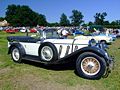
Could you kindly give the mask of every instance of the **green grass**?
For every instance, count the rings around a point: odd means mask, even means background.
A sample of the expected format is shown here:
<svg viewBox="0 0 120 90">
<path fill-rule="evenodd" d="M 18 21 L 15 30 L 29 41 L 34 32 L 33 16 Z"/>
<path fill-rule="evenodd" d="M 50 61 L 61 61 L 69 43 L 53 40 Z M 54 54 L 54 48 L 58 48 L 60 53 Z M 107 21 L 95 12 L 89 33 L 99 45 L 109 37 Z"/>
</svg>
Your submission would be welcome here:
<svg viewBox="0 0 120 90">
<path fill-rule="evenodd" d="M 105 78 L 101 78 L 100 80 L 88 80 L 77 76 L 74 72 L 74 70 L 55 70 L 44 68 L 45 66 L 42 65 L 38 63 L 33 64 L 33 62 L 30 63 L 32 64 L 24 63 L 20 64 L 14 63 L 11 59 L 10 55 L 7 54 L 8 49 L 7 46 L 7 40 L 6 38 L 7 36 L 24 35 L 23 33 L 9 34 L 8 34 L 4 32 L 0 32 L 0 90 L 37 90 L 43 90 L 45 89 L 50 90 L 48 89 L 57 90 L 55 89 L 62 90 L 75 90 L 73 89 L 80 90 L 82 89 L 87 90 L 119 90 L 120 88 L 120 59 L 119 61 L 120 55 L 120 39 L 118 39 L 111 45 L 109 47 L 108 51 L 110 54 L 111 55 L 115 56 L 115 66 L 114 70 L 110 73 L 109 77 Z M 35 65 L 36 64 L 38 65 Z"/>
</svg>

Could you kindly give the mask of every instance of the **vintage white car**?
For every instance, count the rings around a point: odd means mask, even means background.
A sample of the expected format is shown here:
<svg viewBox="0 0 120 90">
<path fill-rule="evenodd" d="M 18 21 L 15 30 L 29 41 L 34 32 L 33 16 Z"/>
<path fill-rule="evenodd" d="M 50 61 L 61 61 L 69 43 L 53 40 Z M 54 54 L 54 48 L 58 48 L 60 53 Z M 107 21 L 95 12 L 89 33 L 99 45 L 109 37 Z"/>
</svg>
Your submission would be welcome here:
<svg viewBox="0 0 120 90">
<path fill-rule="evenodd" d="M 84 35 L 86 36 L 83 35 L 75 37 L 75 39 L 89 40 L 94 39 L 98 42 L 102 42 L 108 44 L 110 44 L 116 39 L 110 36 L 108 36 L 104 34 L 94 35 L 96 34 L 91 34 L 89 35 Z"/>
<path fill-rule="evenodd" d="M 8 41 L 8 45 L 9 51 L 8 49 L 8 54 L 11 54 L 11 56 L 14 62 L 18 62 L 19 63 L 23 60 L 28 60 L 42 63 L 49 64 L 60 64 L 70 62 L 72 61 L 75 62 L 76 66 L 76 70 L 79 76 L 89 79 L 98 79 L 104 76 L 104 77 L 108 75 L 108 72 L 110 72 L 112 68 L 113 64 L 113 60 L 108 54 L 105 48 L 105 44 L 101 43 L 96 43 L 94 39 L 90 40 L 71 39 L 63 39 L 60 37 L 58 35 L 56 31 L 57 30 L 48 29 L 50 30 L 39 30 L 39 33 L 37 38 L 35 38 L 27 36 L 11 36 L 7 37 Z"/>
</svg>

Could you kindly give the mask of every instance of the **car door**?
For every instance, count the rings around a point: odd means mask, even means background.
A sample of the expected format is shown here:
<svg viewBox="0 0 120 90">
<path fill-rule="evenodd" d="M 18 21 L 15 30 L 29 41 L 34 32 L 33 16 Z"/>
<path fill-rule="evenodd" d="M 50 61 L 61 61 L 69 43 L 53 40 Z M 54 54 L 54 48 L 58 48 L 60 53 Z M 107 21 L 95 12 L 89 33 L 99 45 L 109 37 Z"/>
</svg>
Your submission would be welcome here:
<svg viewBox="0 0 120 90">
<path fill-rule="evenodd" d="M 31 43 L 25 42 L 21 42 L 20 45 L 21 43 L 24 48 L 27 55 L 31 55 L 38 56 L 38 51 L 40 44 L 41 43 Z"/>
</svg>

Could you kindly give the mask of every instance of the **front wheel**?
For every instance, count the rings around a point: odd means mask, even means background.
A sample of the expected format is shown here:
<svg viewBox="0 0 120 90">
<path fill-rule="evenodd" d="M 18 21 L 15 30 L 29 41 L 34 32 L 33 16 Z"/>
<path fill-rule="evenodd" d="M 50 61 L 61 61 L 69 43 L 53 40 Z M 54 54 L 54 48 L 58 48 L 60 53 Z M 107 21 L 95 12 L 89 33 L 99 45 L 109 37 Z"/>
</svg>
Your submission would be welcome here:
<svg viewBox="0 0 120 90">
<path fill-rule="evenodd" d="M 17 47 L 12 47 L 11 50 L 11 56 L 14 62 L 16 62 L 20 63 L 21 61 L 21 56 L 20 49 Z"/>
<path fill-rule="evenodd" d="M 104 59 L 98 55 L 94 53 L 90 52 L 86 52 L 82 54 L 78 57 L 78 58 L 76 62 L 76 68 L 78 75 L 84 78 L 91 79 L 100 79 L 104 74 L 106 70 L 106 63 Z"/>
</svg>

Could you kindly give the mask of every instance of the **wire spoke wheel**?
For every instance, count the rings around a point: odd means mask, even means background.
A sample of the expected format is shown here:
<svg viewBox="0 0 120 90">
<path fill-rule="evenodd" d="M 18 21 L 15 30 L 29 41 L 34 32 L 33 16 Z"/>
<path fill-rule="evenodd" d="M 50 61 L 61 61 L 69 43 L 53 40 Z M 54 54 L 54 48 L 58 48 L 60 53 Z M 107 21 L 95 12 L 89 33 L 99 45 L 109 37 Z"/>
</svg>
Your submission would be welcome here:
<svg viewBox="0 0 120 90">
<path fill-rule="evenodd" d="M 91 75 L 95 75 L 99 72 L 101 67 L 99 62 L 96 58 L 92 57 L 87 57 L 83 59 L 81 63 L 81 68 L 84 73 L 91 76 Z"/>
</svg>

